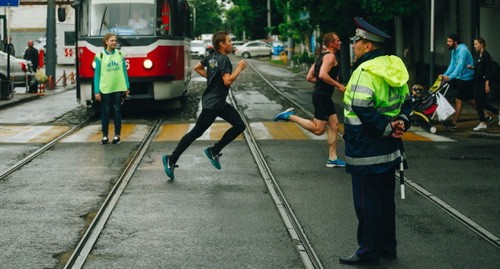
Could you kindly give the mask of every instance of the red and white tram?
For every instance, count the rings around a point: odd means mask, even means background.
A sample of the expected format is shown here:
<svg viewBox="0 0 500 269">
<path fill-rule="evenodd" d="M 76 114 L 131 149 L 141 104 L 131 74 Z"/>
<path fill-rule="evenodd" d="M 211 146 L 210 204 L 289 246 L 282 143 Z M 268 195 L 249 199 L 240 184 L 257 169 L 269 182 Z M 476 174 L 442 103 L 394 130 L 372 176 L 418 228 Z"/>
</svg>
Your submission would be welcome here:
<svg viewBox="0 0 500 269">
<path fill-rule="evenodd" d="M 120 50 L 125 53 L 130 85 L 131 100 L 147 100 L 152 102 L 157 101 L 174 99 L 185 95 L 191 75 L 189 38 L 190 34 L 190 17 L 189 6 L 186 0 L 81 0 L 75 5 L 76 13 L 77 57 L 76 61 L 77 79 L 77 98 L 80 103 L 89 106 L 94 106 L 93 79 L 94 75 L 93 62 L 95 55 L 100 53 L 103 49 L 102 39 L 106 33 L 113 32 L 117 34 Z"/>
</svg>

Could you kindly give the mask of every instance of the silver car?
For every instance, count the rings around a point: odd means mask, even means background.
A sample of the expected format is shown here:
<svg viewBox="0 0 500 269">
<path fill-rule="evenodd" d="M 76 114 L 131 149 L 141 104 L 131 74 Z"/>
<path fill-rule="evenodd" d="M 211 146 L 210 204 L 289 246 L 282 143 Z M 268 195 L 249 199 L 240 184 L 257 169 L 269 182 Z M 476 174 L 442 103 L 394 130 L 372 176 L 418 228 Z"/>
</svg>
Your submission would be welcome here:
<svg viewBox="0 0 500 269">
<path fill-rule="evenodd" d="M 255 57 L 260 56 L 270 56 L 272 48 L 269 45 L 262 41 L 250 41 L 240 46 L 236 46 L 235 49 L 234 54 L 237 56 L 241 56 L 245 58 Z"/>
<path fill-rule="evenodd" d="M 11 55 L 10 58 L 10 75 L 12 79 L 12 83 L 13 83 L 15 87 L 26 87 L 26 84 L 31 85 L 35 82 L 34 79 L 34 74 L 31 62 L 26 60 L 17 58 Z M 0 51 L 0 80 L 3 81 L 7 80 L 7 53 Z"/>
<path fill-rule="evenodd" d="M 204 41 L 198 40 L 192 40 L 190 44 L 191 46 L 191 56 L 192 58 L 196 58 L 203 59 L 206 55 L 206 45 Z"/>
</svg>

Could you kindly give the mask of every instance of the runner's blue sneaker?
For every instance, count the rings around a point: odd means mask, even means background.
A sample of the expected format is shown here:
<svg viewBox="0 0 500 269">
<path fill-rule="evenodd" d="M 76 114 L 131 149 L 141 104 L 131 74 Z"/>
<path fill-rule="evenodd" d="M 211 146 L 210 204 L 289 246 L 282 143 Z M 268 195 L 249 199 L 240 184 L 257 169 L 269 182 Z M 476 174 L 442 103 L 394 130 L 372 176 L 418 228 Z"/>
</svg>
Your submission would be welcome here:
<svg viewBox="0 0 500 269">
<path fill-rule="evenodd" d="M 163 155 L 162 158 L 163 163 L 165 172 L 168 177 L 172 180 L 174 180 L 174 171 L 175 167 L 179 167 L 176 165 L 172 165 L 170 162 L 170 156 L 166 155 Z"/>
<path fill-rule="evenodd" d="M 290 116 L 295 114 L 294 108 L 288 108 L 288 109 L 275 115 L 273 119 L 275 121 L 283 120 L 284 121 L 288 121 Z"/>
<path fill-rule="evenodd" d="M 328 159 L 326 165 L 328 167 L 345 167 L 346 165 L 346 163 L 339 158 L 338 159 L 338 156 L 336 160 L 332 160 Z"/>
<path fill-rule="evenodd" d="M 221 164 L 220 166 L 219 157 L 223 154 L 216 154 L 214 155 L 211 148 L 206 148 L 204 151 L 204 152 L 209 159 L 210 159 L 211 163 L 215 168 L 220 169 L 221 169 Z"/>
</svg>

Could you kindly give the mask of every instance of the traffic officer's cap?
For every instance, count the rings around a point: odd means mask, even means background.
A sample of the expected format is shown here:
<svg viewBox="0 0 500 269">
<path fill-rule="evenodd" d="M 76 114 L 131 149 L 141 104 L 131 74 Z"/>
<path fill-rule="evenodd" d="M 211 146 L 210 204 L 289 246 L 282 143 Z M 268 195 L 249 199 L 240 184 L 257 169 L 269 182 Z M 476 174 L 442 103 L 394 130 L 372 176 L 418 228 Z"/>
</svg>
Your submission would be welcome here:
<svg viewBox="0 0 500 269">
<path fill-rule="evenodd" d="M 391 37 L 387 34 L 381 30 L 375 27 L 360 17 L 355 17 L 354 20 L 358 28 L 356 30 L 356 35 L 350 39 L 353 43 L 361 39 L 364 39 L 375 42 L 382 43 L 386 40 L 384 39 L 390 39 Z"/>
</svg>

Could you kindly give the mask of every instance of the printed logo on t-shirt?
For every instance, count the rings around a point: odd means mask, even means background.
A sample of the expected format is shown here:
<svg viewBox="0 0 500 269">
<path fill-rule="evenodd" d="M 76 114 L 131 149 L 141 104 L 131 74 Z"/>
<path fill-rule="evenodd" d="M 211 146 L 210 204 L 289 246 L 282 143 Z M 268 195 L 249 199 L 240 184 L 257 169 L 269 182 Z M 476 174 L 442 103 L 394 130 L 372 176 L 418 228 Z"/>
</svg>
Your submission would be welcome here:
<svg viewBox="0 0 500 269">
<path fill-rule="evenodd" d="M 211 67 L 212 69 L 218 66 L 217 61 L 215 59 L 210 59 L 209 62 L 210 69 Z"/>
</svg>

